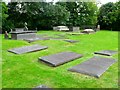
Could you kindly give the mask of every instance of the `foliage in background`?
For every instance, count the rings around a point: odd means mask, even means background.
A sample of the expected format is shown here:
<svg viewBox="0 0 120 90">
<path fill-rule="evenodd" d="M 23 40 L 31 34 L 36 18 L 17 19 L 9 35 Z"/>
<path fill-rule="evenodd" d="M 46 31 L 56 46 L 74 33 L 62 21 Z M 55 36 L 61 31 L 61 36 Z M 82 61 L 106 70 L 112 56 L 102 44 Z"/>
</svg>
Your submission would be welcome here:
<svg viewBox="0 0 120 90">
<path fill-rule="evenodd" d="M 8 6 L 9 7 L 8 11 L 9 17 L 8 19 L 12 21 L 12 22 L 15 26 L 16 27 L 24 27 L 24 23 L 27 22 L 28 24 L 28 28 L 31 29 L 36 29 L 34 28 L 43 29 L 53 29 L 51 28 L 55 25 L 65 25 L 66 21 L 68 20 L 69 14 L 67 10 L 62 6 L 58 5 L 53 5 L 52 3 L 40 2 L 36 2 L 32 3 L 34 2 L 20 3 L 15 2 L 13 3 L 9 3 Z"/>
<path fill-rule="evenodd" d="M 35 29 L 37 28 L 38 30 L 45 29 L 52 29 L 53 26 L 63 25 L 70 26 L 79 26 L 81 27 L 83 25 L 95 25 L 99 24 L 101 25 L 101 29 L 108 29 L 115 30 L 119 29 L 120 21 L 120 11 L 119 13 L 120 7 L 120 1 L 114 4 L 115 3 L 108 3 L 102 6 L 99 10 L 99 15 L 97 6 L 95 2 L 58 2 L 55 4 L 51 2 L 48 3 L 43 0 L 43 2 L 15 2 L 9 3 L 6 7 L 6 3 L 2 3 L 2 9 L 3 7 L 2 14 L 2 27 L 3 31 L 8 30 L 6 31 L 10 31 L 10 29 L 18 28 L 22 28 L 24 27 L 24 23 L 27 22 L 28 24 L 28 28 L 31 29 Z"/>
<path fill-rule="evenodd" d="M 101 28 L 102 29 L 106 29 L 110 30 L 108 29 L 113 30 L 119 30 L 120 26 L 119 28 L 120 22 L 120 1 L 115 3 L 110 2 L 106 4 L 102 5 L 99 11 L 98 20 L 98 24 L 100 24 Z"/>
<path fill-rule="evenodd" d="M 56 3 L 59 4 L 67 8 L 65 9 L 68 10 L 70 14 L 69 20 L 67 24 L 69 26 L 74 26 L 89 25 L 96 25 L 97 21 L 97 14 L 98 10 L 97 5 L 93 2 L 60 2 Z"/>
<path fill-rule="evenodd" d="M 87 3 L 81 2 L 83 3 L 77 2 L 59 2 L 56 4 L 51 3 L 53 2 L 48 3 L 44 1 L 45 2 L 23 2 L 25 3 L 17 2 L 13 2 L 8 4 L 8 12 L 9 18 L 8 16 L 7 21 L 12 21 L 7 23 L 9 23 L 9 25 L 6 23 L 4 27 L 3 25 L 3 30 L 6 30 L 5 26 L 10 30 L 10 25 L 12 29 L 16 27 L 17 28 L 19 28 L 24 27 L 24 23 L 27 22 L 28 24 L 28 28 L 31 29 L 35 29 L 37 28 L 38 30 L 43 29 L 52 29 L 53 26 L 63 25 L 72 26 L 79 26 L 88 24 L 90 25 L 94 25 L 96 24 L 96 20 L 97 16 L 96 17 L 97 8 L 96 4 L 92 3 Z"/>
<path fill-rule="evenodd" d="M 8 14 L 8 10 L 7 6 L 3 1 L 2 4 L 2 16 L 1 14 L 2 18 L 2 29 L 4 33 L 5 29 L 7 32 L 11 27 L 12 29 L 13 25 L 10 20 L 7 20 L 7 19 L 9 15 Z"/>
</svg>

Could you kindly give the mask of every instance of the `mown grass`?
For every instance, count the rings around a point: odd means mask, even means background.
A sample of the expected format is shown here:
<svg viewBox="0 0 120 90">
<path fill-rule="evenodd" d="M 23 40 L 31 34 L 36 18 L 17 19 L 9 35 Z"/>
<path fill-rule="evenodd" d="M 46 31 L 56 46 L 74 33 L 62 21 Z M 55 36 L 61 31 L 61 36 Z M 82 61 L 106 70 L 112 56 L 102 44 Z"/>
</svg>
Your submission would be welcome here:
<svg viewBox="0 0 120 90">
<path fill-rule="evenodd" d="M 112 65 L 99 79 L 89 76 L 77 73 L 74 73 L 66 70 L 69 68 L 83 62 L 92 57 L 96 55 L 93 54 L 94 51 L 105 50 L 118 50 L 118 32 L 106 31 L 99 31 L 94 34 L 78 35 L 67 35 L 70 39 L 75 40 L 79 40 L 80 42 L 72 44 L 61 40 L 52 40 L 38 41 L 30 43 L 20 40 L 5 40 L 1 34 L 0 38 L 2 38 L 2 87 L 5 88 L 32 88 L 37 86 L 41 84 L 43 84 L 49 87 L 54 88 L 117 88 L 118 86 L 118 62 Z M 38 57 L 39 57 L 56 53 L 60 52 L 64 52 L 62 51 L 71 51 L 85 55 L 84 56 L 84 57 L 77 59 L 73 61 L 57 67 L 51 67 L 38 61 Z M 45 50 L 29 53 L 18 55 L 9 52 L 6 50 L 13 48 L 27 45 L 31 45 L 32 44 L 38 44 L 48 46 L 49 48 Z M 52 36 L 56 34 L 64 34 L 65 32 L 45 31 L 39 31 L 38 34 L 46 34 Z M 114 55 L 109 57 L 110 58 L 114 58 L 118 61 L 118 54 Z"/>
</svg>

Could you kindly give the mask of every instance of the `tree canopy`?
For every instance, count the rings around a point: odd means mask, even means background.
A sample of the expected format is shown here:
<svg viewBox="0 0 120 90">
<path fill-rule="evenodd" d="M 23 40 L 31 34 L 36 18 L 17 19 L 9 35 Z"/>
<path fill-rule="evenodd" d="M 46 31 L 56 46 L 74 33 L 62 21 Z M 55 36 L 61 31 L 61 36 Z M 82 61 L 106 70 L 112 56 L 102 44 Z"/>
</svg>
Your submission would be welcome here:
<svg viewBox="0 0 120 90">
<path fill-rule="evenodd" d="M 120 1 L 115 3 L 110 2 L 106 4 L 102 5 L 99 11 L 98 18 L 98 24 L 102 25 L 101 26 L 101 29 L 116 30 L 118 30 L 120 23 L 120 10 L 119 12 L 120 8 Z"/>
<path fill-rule="evenodd" d="M 77 2 L 79 1 L 73 2 L 57 2 L 55 5 L 53 2 L 49 2 L 49 3 L 44 0 L 42 1 L 44 2 L 11 2 L 7 5 L 4 3 L 2 3 L 2 27 L 3 31 L 8 30 L 6 31 L 10 31 L 10 29 L 16 28 L 20 28 L 24 27 L 24 23 L 27 22 L 29 30 L 30 29 L 36 29 L 36 27 L 39 31 L 41 29 L 45 30 L 52 29 L 53 26 L 63 25 L 70 26 L 77 26 L 81 27 L 83 25 L 95 25 L 100 24 L 102 29 L 106 29 L 115 30 L 120 23 L 120 11 L 119 13 L 120 7 L 120 2 L 115 3 L 111 3 L 111 2 L 101 6 L 102 7 L 98 10 L 97 4 L 94 2 Z"/>
</svg>

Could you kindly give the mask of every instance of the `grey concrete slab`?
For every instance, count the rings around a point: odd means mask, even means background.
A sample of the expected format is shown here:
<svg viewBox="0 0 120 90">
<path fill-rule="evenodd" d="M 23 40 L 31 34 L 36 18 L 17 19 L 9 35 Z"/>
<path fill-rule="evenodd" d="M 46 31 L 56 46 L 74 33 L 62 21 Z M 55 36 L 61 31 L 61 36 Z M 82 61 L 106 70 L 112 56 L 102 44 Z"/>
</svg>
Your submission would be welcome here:
<svg viewBox="0 0 120 90">
<path fill-rule="evenodd" d="M 92 29 L 86 29 L 81 32 L 84 33 L 91 34 L 89 33 L 94 33 L 96 32 Z"/>
<path fill-rule="evenodd" d="M 10 32 L 11 36 L 11 39 L 20 40 L 32 38 L 35 38 L 36 36 L 36 31 L 35 30 L 33 31 L 21 31 L 21 29 L 17 31 L 12 31 Z"/>
<path fill-rule="evenodd" d="M 31 52 L 37 51 L 49 48 L 47 46 L 43 46 L 35 44 L 36 45 L 26 46 L 20 47 L 18 48 L 10 49 L 7 51 L 17 54 L 21 54 Z"/>
<path fill-rule="evenodd" d="M 69 40 L 63 40 L 67 42 L 73 43 L 80 42 L 77 40 L 71 40 L 67 39 Z"/>
<path fill-rule="evenodd" d="M 117 51 L 111 50 L 101 50 L 103 51 L 94 52 L 94 54 L 104 55 L 109 56 L 110 56 L 117 53 Z"/>
<path fill-rule="evenodd" d="M 34 88 L 48 88 L 48 87 L 44 85 L 40 85 L 36 87 Z"/>
<path fill-rule="evenodd" d="M 66 37 L 66 34 L 55 34 L 56 36 L 65 37 Z"/>
<path fill-rule="evenodd" d="M 71 32 L 66 34 L 73 35 L 82 35 L 82 33 L 79 33 Z M 84 34 L 84 33 L 83 32 L 83 34 Z"/>
<path fill-rule="evenodd" d="M 26 41 L 30 43 L 35 41 L 42 40 L 49 40 L 49 38 L 41 37 L 35 37 L 37 38 L 33 38 L 23 39 Z"/>
<path fill-rule="evenodd" d="M 34 90 L 45 90 L 43 89 L 48 90 L 53 90 L 53 89 L 48 87 L 45 85 L 40 85 L 31 89 Z"/>
<path fill-rule="evenodd" d="M 65 40 L 69 38 L 59 37 L 52 37 L 51 40 Z"/>
<path fill-rule="evenodd" d="M 57 66 L 68 62 L 76 59 L 82 57 L 82 56 L 83 55 L 72 52 L 63 52 L 59 53 L 51 55 L 40 57 L 39 56 L 39 60 L 48 64 L 52 66 Z"/>
<path fill-rule="evenodd" d="M 116 62 L 116 60 L 111 58 L 106 58 L 98 56 L 93 56 L 95 57 L 91 58 L 88 60 L 84 62 L 73 67 L 68 69 L 70 71 L 79 73 L 88 75 L 93 76 L 99 78 L 112 64 Z"/>
<path fill-rule="evenodd" d="M 12 31 L 14 32 L 10 32 L 10 34 L 19 34 L 32 33 L 36 33 L 36 31 Z"/>
</svg>

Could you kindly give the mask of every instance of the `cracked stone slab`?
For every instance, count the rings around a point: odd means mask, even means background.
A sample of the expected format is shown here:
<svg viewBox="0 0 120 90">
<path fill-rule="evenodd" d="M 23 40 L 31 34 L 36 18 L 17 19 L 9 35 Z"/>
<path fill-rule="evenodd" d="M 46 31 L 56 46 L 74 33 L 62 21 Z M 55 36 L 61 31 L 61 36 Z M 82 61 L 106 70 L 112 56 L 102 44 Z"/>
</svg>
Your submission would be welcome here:
<svg viewBox="0 0 120 90">
<path fill-rule="evenodd" d="M 117 53 L 117 51 L 111 50 L 101 50 L 103 51 L 94 52 L 94 54 L 104 55 L 109 56 L 110 56 Z"/>
<path fill-rule="evenodd" d="M 59 53 L 51 55 L 40 57 L 39 56 L 39 60 L 48 64 L 55 67 L 56 66 L 69 62 L 74 60 L 78 58 L 81 58 L 82 56 L 83 55 L 72 52 L 62 52 L 60 53 Z"/>
<path fill-rule="evenodd" d="M 70 71 L 79 73 L 84 74 L 91 76 L 93 76 L 99 78 L 112 64 L 116 62 L 116 60 L 111 58 L 106 58 L 98 56 L 93 56 L 95 57 L 91 58 L 88 60 L 82 63 L 75 66 L 72 66 L 74 67 L 67 69 Z"/>
<path fill-rule="evenodd" d="M 43 46 L 36 44 L 34 45 L 28 46 L 24 46 L 17 48 L 10 49 L 7 51 L 17 54 L 21 54 L 31 52 L 39 51 L 45 49 L 49 48 L 47 46 Z"/>
</svg>

